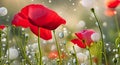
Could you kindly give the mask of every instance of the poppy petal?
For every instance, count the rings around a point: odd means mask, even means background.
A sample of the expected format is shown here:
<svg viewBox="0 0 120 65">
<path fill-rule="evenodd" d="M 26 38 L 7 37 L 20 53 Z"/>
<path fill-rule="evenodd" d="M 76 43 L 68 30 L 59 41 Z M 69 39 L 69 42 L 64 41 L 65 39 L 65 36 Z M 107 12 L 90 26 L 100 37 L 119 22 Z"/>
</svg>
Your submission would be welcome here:
<svg viewBox="0 0 120 65">
<path fill-rule="evenodd" d="M 78 39 L 74 39 L 70 41 L 73 42 L 73 43 L 78 45 L 78 46 L 82 48 L 86 48 L 86 46 L 83 42 L 82 44 L 82 41 Z"/>
<path fill-rule="evenodd" d="M 3 30 L 5 27 L 6 26 L 2 24 L 1 26 L 0 24 L 0 30 Z"/>
<path fill-rule="evenodd" d="M 25 28 L 29 27 L 30 25 L 29 21 L 20 13 L 19 13 L 15 15 L 12 21 L 12 25 L 19 26 L 21 26 Z"/>
<path fill-rule="evenodd" d="M 40 37 L 43 39 L 47 40 L 52 39 L 52 32 L 49 30 L 42 28 L 40 28 Z M 38 27 L 33 25 L 32 26 L 31 24 L 30 29 L 34 34 L 38 36 Z"/>
<path fill-rule="evenodd" d="M 25 6 L 27 7 L 22 8 L 21 13 L 27 18 L 28 18 L 29 6 Z"/>
<path fill-rule="evenodd" d="M 83 38 L 82 34 L 80 33 L 75 33 L 75 34 L 78 38 L 82 40 Z"/>
<path fill-rule="evenodd" d="M 93 41 L 91 38 L 91 36 L 94 32 L 95 34 L 95 31 L 91 29 L 86 29 L 88 30 L 84 30 L 83 37 L 85 41 L 85 44 L 86 42 L 89 47 Z"/>
<path fill-rule="evenodd" d="M 47 8 L 42 5 L 36 4 L 37 5 L 33 4 L 35 5 L 29 5 L 29 14 L 28 14 L 30 22 L 34 25 L 39 26 L 37 27 L 42 27 L 47 29 L 52 30 L 56 29 L 59 25 L 67 23 L 66 22 L 66 21 L 60 17 L 57 13 Z"/>
<path fill-rule="evenodd" d="M 118 0 L 106 0 L 106 3 L 107 7 L 111 8 L 115 8 L 119 5 L 120 1 Z"/>
</svg>

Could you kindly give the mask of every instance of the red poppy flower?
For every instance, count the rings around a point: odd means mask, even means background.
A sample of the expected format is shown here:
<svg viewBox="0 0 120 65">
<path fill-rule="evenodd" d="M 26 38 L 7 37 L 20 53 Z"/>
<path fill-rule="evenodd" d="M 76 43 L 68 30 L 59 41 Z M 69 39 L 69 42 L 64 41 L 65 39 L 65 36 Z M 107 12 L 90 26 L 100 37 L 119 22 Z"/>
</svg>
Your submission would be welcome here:
<svg viewBox="0 0 120 65">
<path fill-rule="evenodd" d="M 42 5 L 38 4 L 32 4 L 30 5 L 29 5 L 25 7 L 21 10 L 21 14 L 22 12 L 26 18 L 27 17 L 30 23 L 36 26 L 51 30 L 52 30 L 56 29 L 59 25 L 64 24 L 67 22 L 63 19 L 55 12 Z"/>
<path fill-rule="evenodd" d="M 48 58 L 53 59 L 55 59 L 59 57 L 58 55 L 58 51 L 53 51 L 48 54 Z M 65 56 L 64 52 L 63 54 L 62 52 L 61 58 L 64 58 Z"/>
<path fill-rule="evenodd" d="M 0 30 L 3 30 L 5 27 L 5 25 L 0 25 Z"/>
<path fill-rule="evenodd" d="M 12 25 L 19 26 L 21 26 L 25 28 L 30 27 L 31 31 L 36 35 L 38 36 L 38 27 L 40 27 L 40 37 L 46 40 L 53 38 L 52 37 L 51 31 L 49 30 L 53 30 L 56 29 L 59 25 L 64 24 L 67 22 L 59 16 L 53 11 L 47 8 L 42 5 L 38 4 L 32 4 L 30 5 L 29 5 L 23 8 L 19 13 L 15 15 L 12 21 Z"/>
<path fill-rule="evenodd" d="M 33 25 L 30 23 L 29 22 L 25 16 L 21 13 L 19 13 L 15 15 L 13 20 L 12 21 L 12 25 L 24 27 L 25 28 L 30 27 L 31 31 L 36 35 L 38 36 L 38 27 Z M 48 40 L 52 38 L 52 34 L 51 31 L 43 28 L 40 28 L 40 37 L 46 40 Z"/>
<path fill-rule="evenodd" d="M 88 30 L 84 30 L 80 32 L 74 34 L 78 37 L 78 39 L 74 39 L 70 41 L 73 42 L 73 43 L 78 45 L 78 46 L 82 48 L 86 48 L 86 46 L 90 46 L 93 41 L 91 39 L 91 35 L 96 31 L 89 29 Z"/>
<path fill-rule="evenodd" d="M 119 5 L 120 1 L 118 0 L 106 0 L 105 3 L 108 8 L 115 8 Z"/>
</svg>

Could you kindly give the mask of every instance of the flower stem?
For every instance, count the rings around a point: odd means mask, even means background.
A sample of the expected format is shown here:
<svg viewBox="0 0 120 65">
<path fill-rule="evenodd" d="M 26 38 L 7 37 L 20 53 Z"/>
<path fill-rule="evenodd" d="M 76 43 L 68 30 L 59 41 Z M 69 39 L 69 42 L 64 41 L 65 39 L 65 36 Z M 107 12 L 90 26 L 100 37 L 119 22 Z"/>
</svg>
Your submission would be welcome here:
<svg viewBox="0 0 120 65">
<path fill-rule="evenodd" d="M 118 36 L 120 36 L 119 31 L 119 25 L 117 17 L 117 15 L 115 15 L 115 21 L 118 34 Z"/>
<path fill-rule="evenodd" d="M 6 28 L 7 26 L 7 30 L 6 41 L 7 45 L 6 43 L 8 51 L 8 65 L 10 65 L 9 53 L 10 53 L 9 47 L 9 43 L 8 40 L 9 42 L 8 37 L 9 33 L 8 35 L 9 29 L 7 25 Z"/>
<path fill-rule="evenodd" d="M 22 40 L 20 38 L 19 41 L 15 35 L 16 42 L 18 46 L 20 49 L 22 55 L 25 60 L 26 61 L 23 61 L 24 64 L 29 63 L 27 64 L 32 65 L 29 59 L 26 54 L 26 50 L 24 45 L 23 47 Z M 18 32 L 16 33 L 18 33 L 18 37 L 22 38 L 21 37 L 21 30 L 22 29 L 18 28 Z M 15 34 L 15 28 L 13 28 L 13 34 Z"/>
<path fill-rule="evenodd" d="M 89 55 L 90 65 L 94 64 L 92 62 L 92 57 L 90 52 L 90 48 L 88 46 Z"/>
<path fill-rule="evenodd" d="M 79 65 L 78 60 L 76 53 L 75 47 L 73 45 L 74 54 L 76 61 L 76 65 Z"/>
<path fill-rule="evenodd" d="M 39 65 L 42 65 L 42 52 L 40 44 L 40 27 L 38 27 L 38 44 L 39 52 L 40 60 Z"/>
<path fill-rule="evenodd" d="M 104 45 L 103 34 L 102 29 L 100 25 L 100 19 L 99 21 L 94 10 L 94 8 L 92 8 L 91 11 L 93 14 L 98 24 L 99 30 L 100 30 L 102 43 L 101 42 L 102 47 L 102 51 L 105 59 L 105 64 L 108 65 L 107 56 L 106 55 L 106 51 L 104 47 Z"/>
<path fill-rule="evenodd" d="M 2 45 L 1 38 L 2 40 L 1 33 L 2 35 L 2 30 L 0 30 L 0 60 L 1 62 L 2 50 Z"/>
<path fill-rule="evenodd" d="M 61 57 L 59 45 L 57 41 L 56 35 L 55 34 L 55 30 L 53 30 L 53 33 L 55 41 L 57 47 L 59 59 L 59 65 L 63 65 L 60 63 L 62 62 Z"/>
</svg>

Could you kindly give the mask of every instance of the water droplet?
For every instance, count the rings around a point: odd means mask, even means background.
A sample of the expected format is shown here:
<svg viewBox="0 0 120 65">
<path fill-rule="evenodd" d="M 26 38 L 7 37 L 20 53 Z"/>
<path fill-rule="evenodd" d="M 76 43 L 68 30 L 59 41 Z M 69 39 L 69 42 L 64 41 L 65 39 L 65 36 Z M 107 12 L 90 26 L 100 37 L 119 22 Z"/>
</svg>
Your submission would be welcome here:
<svg viewBox="0 0 120 65">
<path fill-rule="evenodd" d="M 56 48 L 55 44 L 54 46 L 53 44 L 51 47 L 51 50 L 55 50 Z"/>
<path fill-rule="evenodd" d="M 47 43 L 46 40 L 42 40 L 44 41 L 41 43 L 46 44 Z"/>
<path fill-rule="evenodd" d="M 73 9 L 73 11 L 77 11 L 77 9 Z"/>
<path fill-rule="evenodd" d="M 75 63 L 76 63 L 76 59 L 73 59 L 72 62 Z"/>
<path fill-rule="evenodd" d="M 115 57 L 118 58 L 119 58 L 119 54 L 115 54 Z"/>
<path fill-rule="evenodd" d="M 32 58 L 31 54 L 30 56 L 29 54 L 28 58 Z"/>
<path fill-rule="evenodd" d="M 50 0 L 47 2 L 52 3 L 52 1 Z"/>
<path fill-rule="evenodd" d="M 98 26 L 98 22 L 94 23 L 97 25 L 95 26 Z"/>
<path fill-rule="evenodd" d="M 113 49 L 113 52 L 118 52 L 118 49 Z"/>
<path fill-rule="evenodd" d="M 64 51 L 63 47 L 61 50 L 62 51 Z"/>
<path fill-rule="evenodd" d="M 2 50 L 5 50 L 5 48 L 2 48 Z"/>
<path fill-rule="evenodd" d="M 7 44 L 2 44 L 3 47 L 7 46 L 5 45 Z"/>
<path fill-rule="evenodd" d="M 111 51 L 111 48 L 109 46 L 108 51 Z"/>
<path fill-rule="evenodd" d="M 72 64 L 68 62 L 67 65 L 71 65 Z"/>
<path fill-rule="evenodd" d="M 109 46 L 108 42 L 107 44 L 106 42 L 106 46 Z"/>
<path fill-rule="evenodd" d="M 103 22 L 103 26 L 106 27 L 107 25 L 107 23 L 105 22 Z"/>
<path fill-rule="evenodd" d="M 114 58 L 111 60 L 115 63 L 117 63 L 117 58 Z"/>
<path fill-rule="evenodd" d="M 64 41 L 66 40 L 62 41 L 62 44 L 66 45 L 66 41 Z"/>
<path fill-rule="evenodd" d="M 75 3 L 72 3 L 72 5 L 75 5 Z"/>
<path fill-rule="evenodd" d="M 64 34 L 65 33 L 61 32 L 58 34 L 59 38 L 64 38 Z"/>
<path fill-rule="evenodd" d="M 22 62 L 26 61 L 24 60 L 26 59 L 22 59 Z"/>
<path fill-rule="evenodd" d="M 26 29 L 24 28 L 20 29 L 23 31 Z"/>
<path fill-rule="evenodd" d="M 119 43 L 117 47 L 120 48 L 120 44 Z"/>
<path fill-rule="evenodd" d="M 5 42 L 6 40 L 6 38 L 1 39 L 2 42 Z"/>
<path fill-rule="evenodd" d="M 7 15 L 8 12 L 7 9 L 8 8 L 2 7 L 0 9 L 0 16 L 4 16 Z"/>
<path fill-rule="evenodd" d="M 10 63 L 8 62 L 10 61 L 6 61 L 6 64 Z"/>
<path fill-rule="evenodd" d="M 26 37 L 28 37 L 30 35 L 26 33 L 25 36 Z"/>
</svg>

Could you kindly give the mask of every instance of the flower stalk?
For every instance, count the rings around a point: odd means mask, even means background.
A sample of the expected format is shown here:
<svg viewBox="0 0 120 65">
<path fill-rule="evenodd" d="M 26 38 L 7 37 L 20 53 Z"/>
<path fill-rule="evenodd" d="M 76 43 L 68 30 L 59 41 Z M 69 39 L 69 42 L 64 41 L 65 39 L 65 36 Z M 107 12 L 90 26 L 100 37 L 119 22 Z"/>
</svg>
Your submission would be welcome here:
<svg viewBox="0 0 120 65">
<path fill-rule="evenodd" d="M 77 56 L 76 51 L 74 46 L 73 45 L 74 54 L 76 61 L 76 65 L 79 65 Z"/>
<path fill-rule="evenodd" d="M 39 52 L 40 60 L 39 65 L 42 65 L 42 52 L 40 42 L 40 27 L 38 27 L 38 44 Z"/>
<path fill-rule="evenodd" d="M 92 57 L 90 52 L 90 48 L 89 47 L 87 48 L 89 52 L 89 55 L 90 65 L 94 64 L 92 62 Z"/>
<path fill-rule="evenodd" d="M 106 51 L 104 45 L 103 34 L 102 29 L 100 24 L 100 20 L 98 19 L 94 10 L 94 8 L 92 8 L 91 11 L 93 14 L 98 24 L 99 31 L 100 29 L 102 43 L 101 42 L 102 48 L 102 53 L 104 56 L 105 60 L 105 64 L 108 65 L 107 56 L 106 55 Z M 101 57 L 102 57 L 102 56 L 101 55 Z"/>
<path fill-rule="evenodd" d="M 60 63 L 62 63 L 60 50 L 59 43 L 58 45 L 57 39 L 55 34 L 55 30 L 53 30 L 53 33 L 56 45 L 58 53 L 59 59 L 59 65 L 63 65 Z"/>
</svg>

